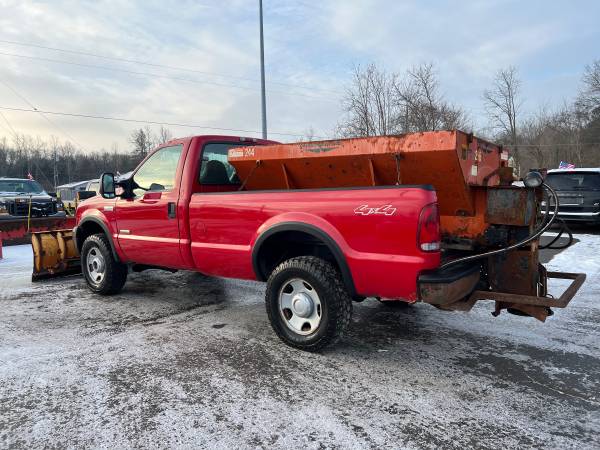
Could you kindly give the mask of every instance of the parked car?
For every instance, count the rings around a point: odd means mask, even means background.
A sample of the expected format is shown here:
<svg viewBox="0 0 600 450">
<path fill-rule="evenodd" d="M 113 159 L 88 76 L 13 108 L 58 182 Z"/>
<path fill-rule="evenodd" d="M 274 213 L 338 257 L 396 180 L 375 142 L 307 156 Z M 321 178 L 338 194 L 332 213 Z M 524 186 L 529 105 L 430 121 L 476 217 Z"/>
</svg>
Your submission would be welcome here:
<svg viewBox="0 0 600 450">
<path fill-rule="evenodd" d="M 557 169 L 548 171 L 546 179 L 546 183 L 556 190 L 559 200 L 559 206 L 558 217 L 566 221 L 598 224 L 600 221 L 600 168 L 579 168 L 577 169 Z M 546 202 L 543 202 L 541 206 L 546 207 Z M 550 202 L 550 208 L 554 204 Z"/>
<path fill-rule="evenodd" d="M 72 214 L 73 214 L 79 202 L 80 201 L 92 197 L 98 193 L 99 189 L 99 179 L 95 179 L 91 180 L 85 180 L 61 185 L 57 187 L 57 194 L 67 210 Z"/>
<path fill-rule="evenodd" d="M 61 201 L 47 193 L 37 181 L 28 179 L 12 178 L 0 178 L 0 220 L 7 220 L 26 217 L 63 217 L 66 215 Z"/>
</svg>

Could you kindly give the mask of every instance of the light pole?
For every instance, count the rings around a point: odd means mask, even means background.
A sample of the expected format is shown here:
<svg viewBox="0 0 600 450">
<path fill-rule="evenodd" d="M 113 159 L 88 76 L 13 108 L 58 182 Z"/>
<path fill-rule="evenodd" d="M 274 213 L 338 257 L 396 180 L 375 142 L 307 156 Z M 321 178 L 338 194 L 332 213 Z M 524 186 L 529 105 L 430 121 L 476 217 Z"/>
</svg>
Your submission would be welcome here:
<svg viewBox="0 0 600 450">
<path fill-rule="evenodd" d="M 260 29 L 260 53 L 261 75 L 261 95 L 262 117 L 262 138 L 267 140 L 267 128 L 266 105 L 265 78 L 264 53 L 263 23 L 263 19 L 262 0 L 259 0 Z"/>
</svg>

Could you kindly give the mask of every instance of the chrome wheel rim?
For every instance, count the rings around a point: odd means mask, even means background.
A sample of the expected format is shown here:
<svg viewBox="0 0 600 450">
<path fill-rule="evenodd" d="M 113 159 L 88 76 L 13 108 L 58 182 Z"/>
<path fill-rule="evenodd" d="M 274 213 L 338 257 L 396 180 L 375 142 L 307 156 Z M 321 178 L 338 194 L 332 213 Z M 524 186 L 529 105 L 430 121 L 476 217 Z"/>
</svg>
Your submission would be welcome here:
<svg viewBox="0 0 600 450">
<path fill-rule="evenodd" d="M 90 281 L 95 285 L 99 285 L 103 280 L 105 276 L 106 268 L 105 260 L 103 256 L 100 252 L 98 248 L 94 247 L 88 252 L 86 260 L 87 271 L 89 276 Z"/>
<path fill-rule="evenodd" d="M 280 316 L 287 327 L 295 333 L 302 335 L 308 335 L 316 332 L 320 324 L 322 316 L 322 307 L 320 299 L 315 289 L 306 281 L 298 278 L 294 278 L 285 282 L 279 292 L 278 300 Z"/>
</svg>

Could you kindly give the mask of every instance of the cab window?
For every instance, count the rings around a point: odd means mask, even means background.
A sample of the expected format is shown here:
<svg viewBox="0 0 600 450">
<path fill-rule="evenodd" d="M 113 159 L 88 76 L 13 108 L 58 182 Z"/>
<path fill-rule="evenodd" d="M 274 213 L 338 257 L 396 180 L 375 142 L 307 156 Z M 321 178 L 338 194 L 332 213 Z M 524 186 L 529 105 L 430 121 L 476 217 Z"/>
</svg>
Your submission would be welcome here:
<svg viewBox="0 0 600 450">
<path fill-rule="evenodd" d="M 248 147 L 251 143 L 245 142 L 243 143 L 209 143 L 205 145 L 202 154 L 202 161 L 199 174 L 199 181 L 201 185 L 239 185 L 240 181 L 233 166 L 228 161 L 227 154 L 229 149 L 236 147 Z"/>
<path fill-rule="evenodd" d="M 134 193 L 137 197 L 143 195 L 145 191 L 169 191 L 174 188 L 178 164 L 184 146 L 180 145 L 165 147 L 157 151 L 147 160 L 144 163 L 135 174 L 133 178 L 139 189 L 134 189 Z"/>
</svg>

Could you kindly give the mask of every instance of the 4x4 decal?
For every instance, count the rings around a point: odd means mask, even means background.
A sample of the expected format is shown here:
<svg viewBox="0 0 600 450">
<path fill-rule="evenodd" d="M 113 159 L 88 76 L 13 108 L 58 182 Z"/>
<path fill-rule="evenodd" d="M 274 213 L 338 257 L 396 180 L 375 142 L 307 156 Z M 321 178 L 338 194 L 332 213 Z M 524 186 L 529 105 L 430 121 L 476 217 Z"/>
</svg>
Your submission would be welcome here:
<svg viewBox="0 0 600 450">
<path fill-rule="evenodd" d="M 366 204 L 358 207 L 353 212 L 358 215 L 373 215 L 377 214 L 386 215 L 392 215 L 396 213 L 396 208 L 389 204 L 377 207 L 370 207 Z"/>
</svg>

